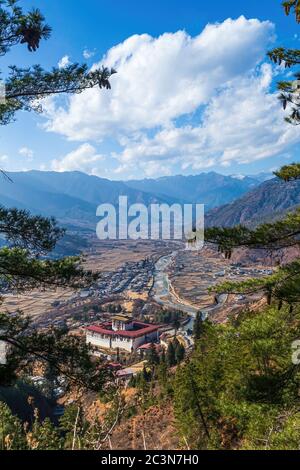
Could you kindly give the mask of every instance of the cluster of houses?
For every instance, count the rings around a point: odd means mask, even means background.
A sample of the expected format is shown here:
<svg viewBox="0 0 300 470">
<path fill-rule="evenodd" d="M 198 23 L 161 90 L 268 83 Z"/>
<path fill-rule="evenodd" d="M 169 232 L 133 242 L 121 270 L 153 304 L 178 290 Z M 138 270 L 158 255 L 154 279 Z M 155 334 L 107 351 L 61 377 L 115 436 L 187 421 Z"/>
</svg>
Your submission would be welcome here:
<svg viewBox="0 0 300 470">
<path fill-rule="evenodd" d="M 274 271 L 272 269 L 268 268 L 248 267 L 243 267 L 240 263 L 236 263 L 231 265 L 229 269 L 228 278 L 232 278 L 244 276 L 254 277 L 268 276 L 272 275 Z M 226 271 L 224 271 L 224 275 L 226 275 Z"/>
<path fill-rule="evenodd" d="M 138 262 L 128 262 L 126 263 L 114 273 L 108 273 L 104 275 L 97 285 L 97 291 L 100 297 L 122 293 L 125 289 L 137 292 L 142 292 L 147 286 L 153 274 L 155 267 L 153 260 L 149 258 Z"/>
<path fill-rule="evenodd" d="M 248 267 L 243 269 L 239 263 L 235 264 L 233 264 L 229 267 L 228 272 L 228 278 L 233 277 L 238 276 L 236 277 L 245 276 L 250 276 L 252 277 L 272 275 L 274 270 L 270 269 L 261 269 L 253 267 L 251 268 Z M 214 274 L 214 277 L 225 277 L 227 273 L 226 269 L 224 269 Z"/>
<path fill-rule="evenodd" d="M 101 299 L 113 297 L 127 290 L 134 292 L 140 293 L 147 289 L 152 278 L 155 268 L 155 264 L 152 258 L 148 258 L 137 262 L 128 262 L 126 263 L 116 271 L 102 273 L 101 278 L 94 284 L 87 288 L 73 294 L 68 300 L 62 301 L 56 301 L 52 303 L 52 308 L 65 307 L 70 307 L 77 303 L 87 301 L 91 298 L 97 298 Z"/>
</svg>

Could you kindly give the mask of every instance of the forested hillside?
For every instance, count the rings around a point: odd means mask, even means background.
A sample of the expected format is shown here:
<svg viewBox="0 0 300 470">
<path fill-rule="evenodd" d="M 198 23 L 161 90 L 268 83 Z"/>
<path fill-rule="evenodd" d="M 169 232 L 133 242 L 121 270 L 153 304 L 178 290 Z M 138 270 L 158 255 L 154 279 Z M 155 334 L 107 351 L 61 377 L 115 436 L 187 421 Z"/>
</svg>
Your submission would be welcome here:
<svg viewBox="0 0 300 470">
<path fill-rule="evenodd" d="M 208 227 L 216 226 L 233 227 L 236 225 L 244 225 L 248 227 L 253 227 L 265 222 L 270 222 L 283 216 L 289 211 L 293 211 L 296 207 L 300 205 L 300 181 L 293 181 L 285 182 L 277 178 L 265 182 L 242 197 L 230 204 L 221 206 L 210 211 L 206 217 L 206 224 Z"/>
</svg>

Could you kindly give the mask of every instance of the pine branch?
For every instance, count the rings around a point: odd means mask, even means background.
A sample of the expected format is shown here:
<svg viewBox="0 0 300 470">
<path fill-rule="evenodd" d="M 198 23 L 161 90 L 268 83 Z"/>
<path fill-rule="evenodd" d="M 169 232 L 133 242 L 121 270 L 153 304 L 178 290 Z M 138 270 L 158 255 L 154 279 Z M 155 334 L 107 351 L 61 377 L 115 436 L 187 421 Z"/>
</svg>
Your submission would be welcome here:
<svg viewBox="0 0 300 470">
<path fill-rule="evenodd" d="M 11 70 L 5 85 L 6 95 L 4 104 L 0 104 L 0 124 L 4 125 L 13 120 L 15 113 L 20 110 L 42 112 L 41 100 L 49 96 L 53 96 L 63 94 L 77 94 L 81 93 L 85 90 L 96 87 L 111 90 L 109 78 L 117 72 L 113 69 L 108 69 L 104 67 L 92 71 L 88 71 L 87 65 L 72 64 L 63 69 L 53 68 L 51 72 L 44 71 L 41 67 L 37 65 L 27 69 L 21 69 L 14 66 L 10 68 Z"/>
<path fill-rule="evenodd" d="M 207 228 L 205 231 L 205 241 L 211 243 L 216 244 L 221 252 L 224 253 L 226 258 L 230 259 L 234 248 L 243 247 L 254 249 L 270 250 L 275 251 L 284 248 L 299 245 L 300 227 L 300 209 L 297 209 L 295 212 L 287 214 L 285 218 L 274 223 L 264 224 L 253 230 L 251 230 L 243 226 L 238 226 L 233 228 L 219 227 Z"/>
<path fill-rule="evenodd" d="M 300 179 L 300 164 L 298 163 L 292 163 L 292 164 L 284 166 L 278 171 L 274 172 L 274 175 L 283 180 L 287 182 Z"/>
</svg>

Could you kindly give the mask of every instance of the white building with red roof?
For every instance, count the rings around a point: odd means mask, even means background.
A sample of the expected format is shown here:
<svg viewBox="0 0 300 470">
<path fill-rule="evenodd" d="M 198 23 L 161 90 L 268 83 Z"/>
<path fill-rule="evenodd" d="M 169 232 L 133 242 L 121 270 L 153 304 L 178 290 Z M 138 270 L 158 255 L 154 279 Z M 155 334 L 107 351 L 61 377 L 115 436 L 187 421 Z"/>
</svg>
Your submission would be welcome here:
<svg viewBox="0 0 300 470">
<path fill-rule="evenodd" d="M 137 350 L 141 345 L 152 342 L 157 342 L 159 333 L 158 334 L 159 325 L 147 324 L 142 322 L 136 321 L 129 317 L 121 314 L 114 316 L 111 321 L 97 325 L 93 325 L 86 328 L 86 343 L 98 349 L 117 349 L 117 348 L 131 352 Z"/>
</svg>

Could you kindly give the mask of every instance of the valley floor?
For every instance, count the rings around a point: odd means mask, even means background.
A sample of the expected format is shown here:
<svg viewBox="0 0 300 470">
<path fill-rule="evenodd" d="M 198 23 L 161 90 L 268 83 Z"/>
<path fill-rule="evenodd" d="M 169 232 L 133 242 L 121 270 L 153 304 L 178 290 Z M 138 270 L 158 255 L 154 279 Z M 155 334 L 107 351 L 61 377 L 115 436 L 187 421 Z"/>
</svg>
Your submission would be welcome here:
<svg viewBox="0 0 300 470">
<path fill-rule="evenodd" d="M 245 305 L 246 301 L 242 296 L 227 297 L 225 306 L 224 299 L 217 299 L 219 309 L 213 294 L 208 293 L 208 288 L 226 280 L 240 280 L 250 277 L 261 276 L 272 272 L 272 268 L 248 262 L 244 267 L 241 263 L 231 263 L 209 246 L 198 252 L 185 250 L 183 244 L 172 242 L 168 243 L 139 241 L 135 242 L 131 241 L 105 242 L 94 241 L 90 249 L 86 251 L 84 264 L 86 268 L 100 273 L 99 282 L 87 290 L 77 292 L 62 289 L 41 291 L 35 291 L 25 295 L 15 295 L 11 293 L 5 294 L 4 308 L 9 312 L 20 310 L 31 317 L 38 327 L 58 326 L 65 321 L 72 330 L 95 321 L 96 317 L 81 314 L 91 312 L 93 306 L 100 306 L 111 301 L 120 301 L 129 311 L 136 300 L 147 302 L 157 301 L 166 307 L 183 310 L 193 317 L 198 310 L 209 312 L 216 320 L 225 321 L 229 312 Z M 162 282 L 169 284 L 159 291 L 159 297 L 153 286 L 157 275 L 157 261 L 167 256 L 169 260 L 166 266 L 160 267 L 163 275 Z"/>
</svg>

